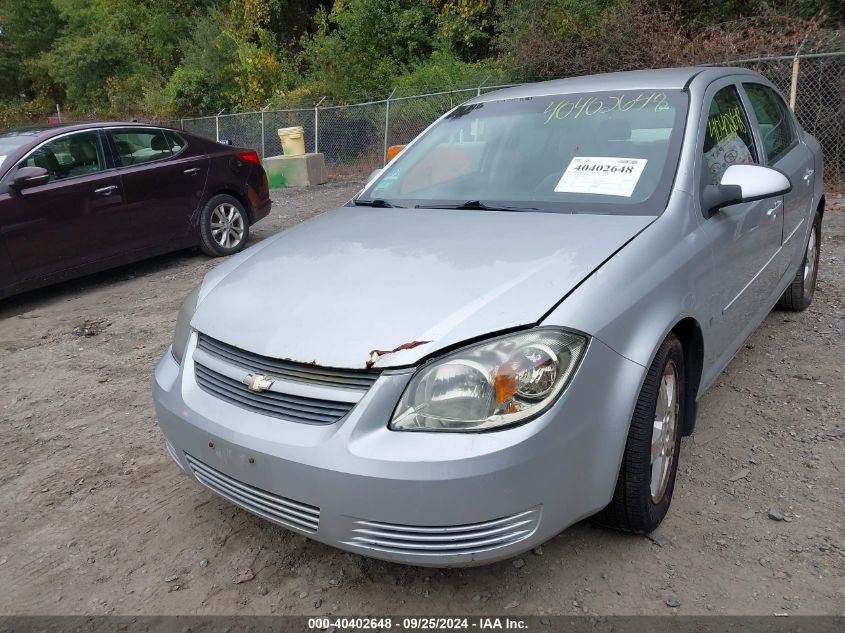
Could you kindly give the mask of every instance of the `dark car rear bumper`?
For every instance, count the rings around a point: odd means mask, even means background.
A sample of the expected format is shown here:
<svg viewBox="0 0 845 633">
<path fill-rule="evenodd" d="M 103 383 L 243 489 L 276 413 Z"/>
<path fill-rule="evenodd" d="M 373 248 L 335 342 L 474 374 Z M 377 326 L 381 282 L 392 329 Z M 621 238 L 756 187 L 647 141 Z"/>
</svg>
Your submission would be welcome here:
<svg viewBox="0 0 845 633">
<path fill-rule="evenodd" d="M 270 198 L 266 200 L 253 209 L 252 216 L 252 224 L 268 216 L 272 205 Z"/>
</svg>

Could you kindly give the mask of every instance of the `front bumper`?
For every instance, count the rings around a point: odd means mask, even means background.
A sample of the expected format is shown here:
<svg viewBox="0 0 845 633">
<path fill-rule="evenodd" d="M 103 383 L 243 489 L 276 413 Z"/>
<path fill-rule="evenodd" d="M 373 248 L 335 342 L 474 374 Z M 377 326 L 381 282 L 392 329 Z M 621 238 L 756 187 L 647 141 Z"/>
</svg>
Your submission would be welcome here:
<svg viewBox="0 0 845 633">
<path fill-rule="evenodd" d="M 210 489 L 254 513 L 327 544 L 353 552 L 397 562 L 434 566 L 461 566 L 496 561 L 530 549 L 605 506 L 612 496 L 633 407 L 645 370 L 593 339 L 578 371 L 560 399 L 544 415 L 522 426 L 495 432 L 464 434 L 389 431 L 386 424 L 412 371 L 385 371 L 351 412 L 337 424 L 314 425 L 291 422 L 254 413 L 218 399 L 197 387 L 192 356 L 197 340 L 193 334 L 181 368 L 167 351 L 156 368 L 154 396 L 158 419 L 172 457 L 187 474 Z"/>
</svg>

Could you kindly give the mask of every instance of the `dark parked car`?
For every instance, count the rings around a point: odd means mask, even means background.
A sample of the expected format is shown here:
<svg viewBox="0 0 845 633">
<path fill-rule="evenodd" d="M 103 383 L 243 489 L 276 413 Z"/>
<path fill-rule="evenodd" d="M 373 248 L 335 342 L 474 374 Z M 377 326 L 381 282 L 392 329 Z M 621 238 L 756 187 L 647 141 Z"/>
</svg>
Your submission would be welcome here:
<svg viewBox="0 0 845 633">
<path fill-rule="evenodd" d="M 208 255 L 219 256 L 240 252 L 248 240 L 250 226 L 268 215 L 271 206 L 267 177 L 255 151 L 234 148 L 176 130 L 131 123 L 89 123 L 0 132 L 0 298 L 33 288 L 195 245 Z"/>
</svg>

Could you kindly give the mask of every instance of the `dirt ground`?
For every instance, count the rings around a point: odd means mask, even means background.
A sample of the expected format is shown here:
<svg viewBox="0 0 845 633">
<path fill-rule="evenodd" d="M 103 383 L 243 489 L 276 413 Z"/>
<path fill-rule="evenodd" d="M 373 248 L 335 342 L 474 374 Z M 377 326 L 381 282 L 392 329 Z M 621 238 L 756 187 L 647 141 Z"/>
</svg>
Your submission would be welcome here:
<svg viewBox="0 0 845 633">
<path fill-rule="evenodd" d="M 844 614 L 845 602 L 845 209 L 826 214 L 818 290 L 811 310 L 800 314 L 772 312 L 702 402 L 696 434 L 683 440 L 679 478 L 672 509 L 658 532 L 648 537 L 625 536 L 580 523 L 523 557 L 486 567 L 443 571 L 388 564 L 339 551 L 281 529 L 225 502 L 190 481 L 166 455 L 150 401 L 153 367 L 170 342 L 179 302 L 215 262 L 193 252 L 182 252 L 0 301 L 0 609 L 0 614 L 669 614 Z M 255 242 L 348 199 L 360 183 L 339 182 L 312 189 L 279 191 L 271 216 L 255 228 Z"/>
</svg>

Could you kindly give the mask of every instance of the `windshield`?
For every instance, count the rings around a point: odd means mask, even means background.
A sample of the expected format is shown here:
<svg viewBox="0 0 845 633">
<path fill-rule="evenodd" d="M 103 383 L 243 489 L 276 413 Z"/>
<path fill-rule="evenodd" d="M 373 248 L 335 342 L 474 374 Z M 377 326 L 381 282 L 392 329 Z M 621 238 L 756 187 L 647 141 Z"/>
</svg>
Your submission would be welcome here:
<svg viewBox="0 0 845 633">
<path fill-rule="evenodd" d="M 644 90 L 555 95 L 507 99 L 459 106 L 400 154 L 394 163 L 361 193 L 354 203 L 384 206 L 496 208 L 572 213 L 619 213 L 635 215 L 658 215 L 665 207 L 675 174 L 688 101 L 684 92 Z"/>
</svg>

